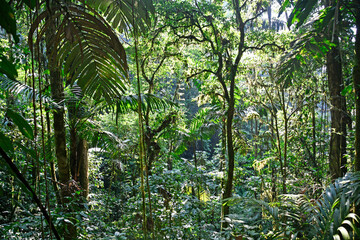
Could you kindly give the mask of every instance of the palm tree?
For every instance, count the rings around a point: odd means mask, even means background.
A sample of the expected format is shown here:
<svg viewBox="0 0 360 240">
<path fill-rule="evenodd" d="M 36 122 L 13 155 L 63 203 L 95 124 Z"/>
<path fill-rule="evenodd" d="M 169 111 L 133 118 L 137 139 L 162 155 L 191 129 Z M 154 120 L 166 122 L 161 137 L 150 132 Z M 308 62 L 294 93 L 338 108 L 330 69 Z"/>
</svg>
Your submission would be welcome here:
<svg viewBox="0 0 360 240">
<path fill-rule="evenodd" d="M 66 144 L 65 114 L 64 95 L 64 81 L 69 85 L 78 84 L 83 94 L 97 101 L 103 100 L 110 104 L 114 104 L 116 99 L 124 93 L 127 87 L 128 69 L 125 50 L 116 33 L 104 18 L 94 9 L 82 1 L 71 2 L 67 1 L 60 1 L 54 2 L 46 1 L 46 9 L 39 13 L 32 24 L 29 35 L 29 45 L 33 52 L 38 53 L 38 49 L 43 37 L 46 43 L 46 54 L 48 61 L 48 68 L 50 72 L 50 83 L 52 97 L 59 106 L 53 113 L 56 157 L 58 165 L 59 179 L 62 186 L 61 193 L 63 202 L 67 201 L 65 197 L 71 195 L 72 191 L 70 186 L 77 185 L 76 181 L 79 179 L 86 196 L 88 186 L 87 177 L 82 175 L 87 175 L 87 144 L 85 139 L 80 138 L 75 128 L 71 129 L 71 149 L 69 162 Z M 114 21 L 113 27 L 118 25 L 122 31 L 132 26 L 128 24 L 131 20 L 133 9 L 139 9 L 139 16 L 138 21 L 142 22 L 148 15 L 145 8 L 140 6 L 151 6 L 151 1 L 146 1 L 146 4 L 136 4 L 141 7 L 135 8 L 135 2 L 123 1 L 90 1 L 93 5 L 101 10 L 104 6 L 109 10 L 103 12 L 107 19 Z M 76 236 L 76 230 L 72 224 L 68 224 L 68 232 L 64 239 L 70 239 Z M 78 168 L 82 165 L 82 170 Z M 128 8 L 120 8 L 124 6 Z"/>
</svg>

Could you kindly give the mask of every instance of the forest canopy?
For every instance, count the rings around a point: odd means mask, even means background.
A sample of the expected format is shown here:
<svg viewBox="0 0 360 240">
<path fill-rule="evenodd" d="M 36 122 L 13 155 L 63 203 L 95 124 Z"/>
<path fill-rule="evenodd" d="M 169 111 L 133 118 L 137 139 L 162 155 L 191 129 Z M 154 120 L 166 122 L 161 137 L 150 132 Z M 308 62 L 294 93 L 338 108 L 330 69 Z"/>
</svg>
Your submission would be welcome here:
<svg viewBox="0 0 360 240">
<path fill-rule="evenodd" d="M 0 239 L 9 239 L 323 239 L 359 239 L 360 233 L 360 0 L 230 0 L 0 0 Z"/>
</svg>

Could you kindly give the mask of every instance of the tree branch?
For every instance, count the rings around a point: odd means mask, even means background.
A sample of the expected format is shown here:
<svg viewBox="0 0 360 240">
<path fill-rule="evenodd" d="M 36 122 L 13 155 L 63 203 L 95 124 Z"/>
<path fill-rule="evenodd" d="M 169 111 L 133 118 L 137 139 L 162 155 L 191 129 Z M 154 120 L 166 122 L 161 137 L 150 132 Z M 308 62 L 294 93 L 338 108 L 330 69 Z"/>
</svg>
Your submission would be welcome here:
<svg viewBox="0 0 360 240">
<path fill-rule="evenodd" d="M 285 48 L 280 46 L 275 43 L 267 43 L 265 44 L 264 44 L 260 46 L 245 46 L 244 49 L 247 50 L 249 49 L 262 50 L 266 47 L 273 46 L 278 48 L 279 50 L 284 51 L 285 51 Z"/>
<path fill-rule="evenodd" d="M 193 74 L 192 74 L 186 78 L 186 81 L 188 81 L 192 78 L 205 72 L 208 72 L 213 74 L 216 75 L 216 73 L 210 70 L 206 69 L 205 69 L 203 70 L 202 70 Z"/>
<path fill-rule="evenodd" d="M 245 26 L 248 22 L 250 22 L 254 20 L 260 16 L 265 12 L 266 12 L 266 9 L 263 9 L 253 17 L 249 19 L 247 19 L 244 23 Z"/>
</svg>

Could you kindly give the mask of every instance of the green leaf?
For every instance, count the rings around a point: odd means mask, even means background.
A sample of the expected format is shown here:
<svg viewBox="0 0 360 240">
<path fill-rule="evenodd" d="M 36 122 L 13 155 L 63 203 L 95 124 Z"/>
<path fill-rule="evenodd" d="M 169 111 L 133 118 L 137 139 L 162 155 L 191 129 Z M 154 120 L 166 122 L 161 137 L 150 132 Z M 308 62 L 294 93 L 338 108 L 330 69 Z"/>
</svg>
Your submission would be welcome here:
<svg viewBox="0 0 360 240">
<path fill-rule="evenodd" d="M 315 5 L 316 5 L 317 1 L 311 0 L 298 0 L 294 8 L 289 17 L 288 22 L 288 27 L 289 27 L 296 22 L 297 22 L 296 27 L 299 28 L 305 21 L 309 16 Z"/>
<path fill-rule="evenodd" d="M 343 96 L 346 96 L 352 93 L 353 90 L 352 85 L 349 85 L 345 87 L 341 92 L 342 97 Z"/>
<path fill-rule="evenodd" d="M 342 226 L 338 228 L 338 230 L 341 234 L 342 235 L 342 239 L 346 240 L 350 240 L 350 236 L 346 228 Z"/>
<path fill-rule="evenodd" d="M 9 78 L 13 80 L 18 76 L 17 71 L 14 64 L 9 61 L 5 56 L 0 56 L 0 73 L 4 74 Z"/>
<path fill-rule="evenodd" d="M 279 11 L 278 17 L 282 16 L 281 15 L 290 4 L 290 1 L 289 0 L 285 0 L 281 6 L 279 10 Z"/>
<path fill-rule="evenodd" d="M 11 118 L 13 121 L 18 127 L 21 133 L 26 137 L 30 139 L 34 139 L 34 136 L 33 131 L 31 127 L 25 119 L 19 114 L 15 112 L 10 109 L 7 109 L 7 116 Z"/>
<path fill-rule="evenodd" d="M 29 45 L 32 46 L 33 35 L 40 22 L 53 14 L 66 16 L 60 23 L 52 43 L 54 47 L 54 53 L 58 58 L 57 60 L 63 64 L 63 68 L 64 74 L 68 77 L 71 84 L 77 83 L 81 88 L 84 94 L 96 100 L 104 99 L 109 103 L 113 103 L 113 100 L 124 93 L 128 83 L 128 68 L 125 50 L 118 37 L 114 31 L 102 17 L 92 9 L 71 3 L 62 3 L 64 6 L 53 9 L 53 13 L 45 12 L 41 13 L 35 21 L 30 30 L 29 37 Z M 44 35 L 47 31 L 48 24 L 43 25 L 40 32 Z"/>
<path fill-rule="evenodd" d="M 0 26 L 5 29 L 7 33 L 12 34 L 13 37 L 16 43 L 19 42 L 19 39 L 17 35 L 16 34 L 17 29 L 16 26 L 16 22 L 14 12 L 11 7 L 9 3 L 8 3 L 4 0 L 0 0 Z"/>
<path fill-rule="evenodd" d="M 0 146 L 7 154 L 7 155 L 11 156 L 12 155 L 14 151 L 13 146 L 10 139 L 1 132 L 0 133 Z"/>
<path fill-rule="evenodd" d="M 128 31 L 133 28 L 133 15 L 134 13 L 135 26 L 141 31 L 145 31 L 146 25 L 149 26 L 151 25 L 151 20 L 150 15 L 155 15 L 155 10 L 154 5 L 152 0 L 141 0 L 137 1 L 127 0 L 120 0 L 116 1 L 110 0 L 89 0 L 88 3 L 89 5 L 102 11 L 107 21 L 108 21 L 112 24 L 113 28 L 117 29 L 121 31 Z"/>
</svg>

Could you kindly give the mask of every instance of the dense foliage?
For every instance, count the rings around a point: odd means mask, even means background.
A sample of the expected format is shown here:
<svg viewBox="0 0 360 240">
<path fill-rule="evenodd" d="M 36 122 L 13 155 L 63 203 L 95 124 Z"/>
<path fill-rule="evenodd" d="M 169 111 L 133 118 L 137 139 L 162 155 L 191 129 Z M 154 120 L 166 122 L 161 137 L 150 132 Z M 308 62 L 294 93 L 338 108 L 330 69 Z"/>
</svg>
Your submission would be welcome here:
<svg viewBox="0 0 360 240">
<path fill-rule="evenodd" d="M 360 0 L 297 1 L 197 0 L 45 0 L 0 0 L 0 239 L 284 239 L 358 239 L 360 235 L 359 221 L 360 199 Z"/>
</svg>

